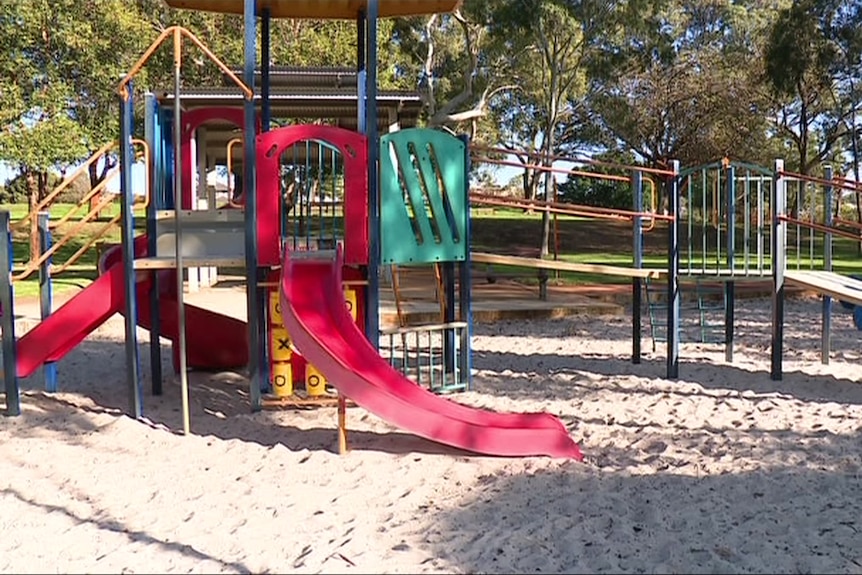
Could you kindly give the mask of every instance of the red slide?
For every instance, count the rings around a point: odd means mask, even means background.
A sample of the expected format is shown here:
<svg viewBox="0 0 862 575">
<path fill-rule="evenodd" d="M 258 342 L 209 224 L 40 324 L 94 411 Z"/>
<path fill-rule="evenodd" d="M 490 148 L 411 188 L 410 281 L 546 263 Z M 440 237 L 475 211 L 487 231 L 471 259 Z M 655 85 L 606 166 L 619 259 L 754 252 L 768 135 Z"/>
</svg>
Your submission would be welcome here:
<svg viewBox="0 0 862 575">
<path fill-rule="evenodd" d="M 119 249 L 106 253 L 103 260 L 106 270 L 102 275 L 20 338 L 17 347 L 17 373 L 20 378 L 28 377 L 46 361 L 57 361 L 77 345 L 90 333 L 115 313 L 122 312 L 125 304 L 122 266 Z M 247 329 L 245 322 L 201 308 L 185 304 L 188 367 L 204 369 L 224 369 L 245 366 L 248 361 Z M 177 339 L 177 301 L 163 293 L 159 306 L 162 336 L 173 341 Z M 146 328 L 150 328 L 149 281 L 138 282 L 138 324 Z M 146 254 L 146 236 L 141 236 L 135 242 L 137 256 Z"/>
<path fill-rule="evenodd" d="M 546 413 L 519 414 L 494 412 L 462 405 L 428 391 L 405 377 L 380 356 L 355 324 L 343 303 L 341 280 L 341 251 L 336 261 L 292 260 L 286 252 L 282 268 L 281 303 L 284 324 L 300 353 L 320 370 L 346 397 L 392 424 L 428 439 L 481 454 L 503 456 L 521 456 L 542 455 L 582 460 L 581 451 L 558 418 Z"/>
</svg>

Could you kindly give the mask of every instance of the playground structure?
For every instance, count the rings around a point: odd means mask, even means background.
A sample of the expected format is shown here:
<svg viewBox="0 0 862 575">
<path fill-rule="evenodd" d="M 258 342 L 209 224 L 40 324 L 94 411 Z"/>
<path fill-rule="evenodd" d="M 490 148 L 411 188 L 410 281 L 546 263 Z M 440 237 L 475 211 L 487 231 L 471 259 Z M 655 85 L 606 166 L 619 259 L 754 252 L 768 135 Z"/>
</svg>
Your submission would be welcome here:
<svg viewBox="0 0 862 575">
<path fill-rule="evenodd" d="M 172 341 L 182 395 L 184 432 L 189 433 L 188 368 L 248 367 L 251 409 L 261 409 L 263 393 L 281 378 L 287 388 L 302 371 L 307 393 L 324 388 L 323 377 L 337 388 L 342 438 L 346 398 L 425 437 L 482 453 L 506 455 L 540 454 L 580 458 L 580 451 L 557 418 L 545 414 L 500 414 L 463 407 L 415 384 L 378 354 L 378 288 L 381 260 L 394 266 L 405 261 L 440 265 L 447 298 L 443 310 L 446 322 L 424 330 L 439 339 L 438 366 L 430 366 L 442 388 L 463 389 L 469 384 L 469 290 L 468 163 L 467 142 L 440 132 L 408 129 L 377 138 L 376 18 L 454 8 L 457 2 L 371 2 L 358 6 L 352 2 L 281 2 L 257 3 L 176 3 L 202 9 L 242 9 L 245 24 L 243 80 L 234 74 L 191 33 L 176 26 L 164 31 L 120 83 L 120 168 L 122 243 L 102 256 L 100 278 L 16 341 L 11 284 L 3 288 L 3 332 L 7 411 L 19 413 L 17 378 L 31 374 L 38 366 L 58 360 L 108 317 L 119 311 L 125 318 L 126 360 L 131 415 L 142 416 L 142 388 L 136 333 L 138 324 L 150 330 L 152 343 L 164 336 Z M 297 125 L 272 128 L 265 65 L 259 101 L 254 92 L 257 17 L 262 17 L 263 62 L 268 62 L 268 18 L 314 16 L 358 19 L 358 132 L 326 125 Z M 180 77 L 183 41 L 192 42 L 232 80 L 242 94 L 242 192 L 217 209 L 197 210 L 192 201 L 189 153 L 195 123 L 213 117 L 240 124 L 236 109 L 183 114 L 183 91 Z M 131 192 L 131 137 L 135 129 L 133 80 L 156 48 L 172 39 L 174 48 L 174 88 L 171 100 L 145 95 L 144 133 L 150 154 L 150 192 L 144 234 L 135 238 Z M 247 323 L 184 303 L 184 269 L 211 266 L 244 268 L 247 276 Z M 340 194 L 340 215 L 303 187 L 310 180 L 330 183 L 333 196 Z M 150 345 L 153 393 L 161 393 L 161 345 Z M 318 175 L 326 169 L 328 177 L 309 178 L 308 159 L 315 156 Z M 339 369 L 351 364 L 350 378 Z M 408 232 L 414 241 L 392 235 Z M 399 359 L 406 368 L 406 348 Z M 350 301 L 354 315 L 343 308 Z"/>
<path fill-rule="evenodd" d="M 733 361 L 736 288 L 743 286 L 771 293 L 773 303 L 771 361 L 771 377 L 782 378 L 783 308 L 787 285 L 822 295 L 821 334 L 821 362 L 829 362 L 832 298 L 838 298 L 847 308 L 862 305 L 862 280 L 833 273 L 832 250 L 835 236 L 858 241 L 862 224 L 838 215 L 844 196 L 862 193 L 859 183 L 833 177 L 831 166 L 823 166 L 823 178 L 787 171 L 778 159 L 772 169 L 726 158 L 711 164 L 682 169 L 673 161 L 668 171 L 618 166 L 619 174 L 598 174 L 570 168 L 553 168 L 556 160 L 585 165 L 607 163 L 586 159 L 532 155 L 530 163 L 500 161 L 510 150 L 475 147 L 474 162 L 530 167 L 534 169 L 630 183 L 635 203 L 630 211 L 470 194 L 473 204 L 525 208 L 577 216 L 631 221 L 633 242 L 632 267 L 610 266 L 598 261 L 555 261 L 494 254 L 472 253 L 472 261 L 528 268 L 625 276 L 632 277 L 632 361 L 640 361 L 641 315 L 647 313 L 651 338 L 667 343 L 667 378 L 674 379 L 679 373 L 679 345 L 689 331 L 688 340 L 724 345 L 726 362 Z M 643 234 L 661 222 L 667 229 L 667 262 L 660 267 L 643 265 Z M 652 189 L 663 188 L 667 204 L 663 216 L 654 204 L 644 213 L 644 178 L 655 178 Z M 696 319 L 685 331 L 680 321 L 687 315 Z M 689 306 L 683 306 L 683 293 L 689 292 Z M 518 150 L 520 158 L 531 154 Z"/>
<path fill-rule="evenodd" d="M 19 413 L 18 379 L 58 360 L 108 317 L 120 311 L 126 319 L 126 353 L 131 415 L 142 416 L 143 399 L 136 332 L 137 324 L 150 329 L 152 341 L 171 339 L 183 397 L 184 431 L 189 432 L 187 371 L 191 367 L 210 369 L 248 367 L 251 409 L 261 409 L 266 392 L 287 397 L 299 383 L 310 396 L 327 396 L 327 383 L 337 389 L 342 447 L 346 447 L 345 404 L 346 398 L 421 436 L 482 453 L 509 455 L 541 454 L 580 458 L 580 451 L 558 419 L 547 415 L 495 414 L 459 406 L 434 393 L 469 388 L 471 311 L 470 265 L 478 263 L 625 276 L 632 280 L 632 362 L 641 360 L 643 295 L 653 323 L 650 282 L 663 280 L 668 379 L 679 376 L 681 286 L 686 282 L 720 281 L 727 358 L 732 360 L 735 284 L 744 280 L 773 280 L 773 377 L 780 377 L 784 283 L 794 283 L 824 292 L 824 334 L 828 334 L 830 296 L 862 304 L 862 287 L 831 274 L 831 236 L 840 233 L 831 214 L 833 187 L 852 188 L 847 183 L 786 173 L 779 162 L 772 170 L 728 161 L 681 171 L 676 162 L 667 169 L 618 167 L 628 174 L 612 176 L 633 186 L 632 210 L 613 210 L 531 201 L 532 208 L 632 222 L 632 266 L 555 261 L 470 251 L 469 205 L 527 205 L 468 192 L 471 162 L 502 163 L 499 153 L 435 130 L 409 128 L 378 137 L 376 70 L 376 18 L 451 9 L 457 2 L 361 2 L 323 2 L 257 2 L 215 2 L 180 0 L 168 4 L 195 9 L 242 11 L 245 24 L 245 64 L 241 79 L 186 30 L 176 27 L 164 31 L 119 85 L 121 112 L 121 244 L 102 255 L 100 279 L 16 341 L 10 281 L 1 286 L 6 403 L 9 414 Z M 255 93 L 256 21 L 261 16 L 262 60 L 268 63 L 268 18 L 312 16 L 358 19 L 357 130 L 321 125 L 272 126 L 267 65 L 262 69 L 259 95 Z M 440 275 L 441 323 L 381 331 L 378 324 L 379 278 L 384 266 L 434 265 Z M 173 95 L 145 94 L 144 140 L 150 171 L 145 235 L 134 237 L 131 182 L 134 78 L 156 47 L 173 39 L 176 66 Z M 204 123 L 215 120 L 241 126 L 243 137 L 224 146 L 228 159 L 232 147 L 241 145 L 242 192 L 220 207 L 212 196 L 205 210 L 197 209 L 193 187 L 193 145 Z M 245 268 L 247 276 L 247 323 L 184 303 L 184 269 L 213 267 Z M 212 60 L 235 85 L 243 106 L 198 108 L 184 113 L 180 72 L 182 40 L 190 40 Z M 645 266 L 642 234 L 660 223 L 667 233 L 667 259 L 662 268 Z M 668 203 L 665 215 L 654 205 L 644 210 L 644 183 L 665 192 Z M 161 346 L 150 345 L 153 394 L 162 393 Z M 410 363 L 410 350 L 429 349 L 424 362 Z M 823 263 L 815 254 L 815 233 L 822 233 Z M 809 232 L 807 263 L 803 264 L 803 229 Z M 9 265 L 7 250 L 0 249 L 0 265 Z M 788 253 L 794 253 L 796 270 L 787 269 Z M 536 169 L 555 170 L 548 157 Z M 8 213 L 0 219 L 8 242 Z M 584 170 L 565 170 L 569 175 L 586 177 Z M 390 345 L 377 349 L 381 332 Z M 788 225 L 796 231 L 788 244 Z"/>
</svg>

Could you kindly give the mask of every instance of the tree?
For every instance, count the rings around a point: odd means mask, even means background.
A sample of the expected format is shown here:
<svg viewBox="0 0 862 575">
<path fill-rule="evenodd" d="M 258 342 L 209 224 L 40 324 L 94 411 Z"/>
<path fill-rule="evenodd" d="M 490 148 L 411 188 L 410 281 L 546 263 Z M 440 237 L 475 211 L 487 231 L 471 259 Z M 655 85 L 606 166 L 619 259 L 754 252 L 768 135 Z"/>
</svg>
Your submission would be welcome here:
<svg viewBox="0 0 862 575">
<path fill-rule="evenodd" d="M 848 79 L 843 70 L 851 71 L 854 63 L 858 72 L 859 63 L 848 61 L 847 57 L 858 59 L 858 48 L 853 47 L 858 40 L 851 40 L 844 55 L 834 41 L 842 34 L 851 30 L 852 24 L 843 24 L 838 30 L 829 25 L 835 16 L 844 10 L 830 0 L 797 0 L 792 5 L 781 10 L 771 29 L 765 58 L 767 76 L 775 97 L 776 123 L 781 135 L 789 140 L 795 153 L 795 163 L 799 172 L 807 174 L 814 167 L 830 157 L 843 138 L 852 132 L 848 127 L 849 119 L 855 125 L 855 94 L 849 107 L 843 104 L 840 93 L 839 77 L 844 76 L 849 96 L 855 93 L 852 73 Z"/>
<path fill-rule="evenodd" d="M 424 115 L 427 125 L 466 131 L 472 138 L 494 143 L 496 132 L 487 120 L 492 99 L 516 88 L 509 65 L 511 61 L 504 48 L 489 31 L 504 0 L 473 0 L 451 14 L 436 14 L 426 18 L 394 19 L 393 43 L 397 48 L 403 70 L 404 87 L 418 89 L 424 105 Z"/>
<path fill-rule="evenodd" d="M 146 25 L 123 0 L 91 0 L 84 2 L 65 0 L 25 0 L 0 6 L 0 33 L 7 58 L 0 69 L 4 88 L 0 96 L 0 103 L 6 111 L 1 118 L 0 159 L 18 167 L 32 181 L 31 205 L 48 193 L 47 170 L 60 169 L 81 160 L 117 135 L 116 86 L 121 72 L 127 69 L 140 46 Z M 115 158 L 106 155 L 98 172 L 96 162 L 90 166 L 90 185 L 98 184 L 115 162 Z"/>
<path fill-rule="evenodd" d="M 760 41 L 773 13 L 771 8 L 755 1 L 731 3 L 708 0 L 673 0 L 652 2 L 645 0 L 618 14 L 623 25 L 617 27 L 618 32 L 603 39 L 600 56 L 594 60 L 590 100 L 595 119 L 607 145 L 631 150 L 649 164 L 657 167 L 672 158 L 689 165 L 701 164 L 726 156 L 742 157 L 749 161 L 769 161 L 769 127 L 766 115 L 769 102 L 762 88 L 762 63 Z"/>
</svg>

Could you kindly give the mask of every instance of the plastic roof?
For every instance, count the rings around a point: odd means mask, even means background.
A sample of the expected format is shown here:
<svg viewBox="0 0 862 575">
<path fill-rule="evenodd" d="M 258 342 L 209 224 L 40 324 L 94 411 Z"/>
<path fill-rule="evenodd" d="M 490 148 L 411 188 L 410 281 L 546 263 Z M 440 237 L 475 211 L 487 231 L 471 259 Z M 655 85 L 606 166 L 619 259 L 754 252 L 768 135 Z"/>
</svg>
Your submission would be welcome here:
<svg viewBox="0 0 862 575">
<path fill-rule="evenodd" d="M 341 19 L 354 19 L 368 4 L 367 0 L 257 0 L 258 15 L 265 8 L 269 8 L 271 17 L 276 18 Z M 417 16 L 427 14 L 451 12 L 459 6 L 462 0 L 378 0 L 379 17 Z M 165 0 L 166 4 L 174 8 L 225 13 L 243 14 L 244 0 Z"/>
</svg>

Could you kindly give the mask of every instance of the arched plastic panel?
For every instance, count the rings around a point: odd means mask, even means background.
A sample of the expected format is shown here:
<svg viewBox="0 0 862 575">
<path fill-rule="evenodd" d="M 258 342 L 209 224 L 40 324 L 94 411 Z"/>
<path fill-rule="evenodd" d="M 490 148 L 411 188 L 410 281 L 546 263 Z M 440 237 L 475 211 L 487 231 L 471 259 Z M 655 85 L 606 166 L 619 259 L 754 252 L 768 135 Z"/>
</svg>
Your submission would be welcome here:
<svg viewBox="0 0 862 575">
<path fill-rule="evenodd" d="M 281 202 L 279 182 L 279 168 L 282 153 L 295 143 L 310 140 L 323 142 L 335 148 L 341 153 L 344 167 L 344 259 L 346 264 L 361 265 L 368 263 L 368 192 L 367 169 L 367 139 L 363 134 L 331 126 L 310 125 L 285 126 L 257 136 L 257 168 L 258 248 L 260 265 L 278 265 L 280 261 L 280 218 Z"/>
<path fill-rule="evenodd" d="M 212 120 L 219 120 L 231 123 L 241 129 L 244 122 L 244 112 L 242 107 L 211 107 L 207 108 L 196 108 L 183 113 L 182 118 L 181 143 L 182 149 L 182 198 L 182 209 L 193 209 L 192 200 L 194 196 L 192 188 L 193 176 L 197 168 L 192 158 L 191 141 L 198 127 Z M 260 119 L 257 117 L 256 132 L 260 133 Z"/>
</svg>

